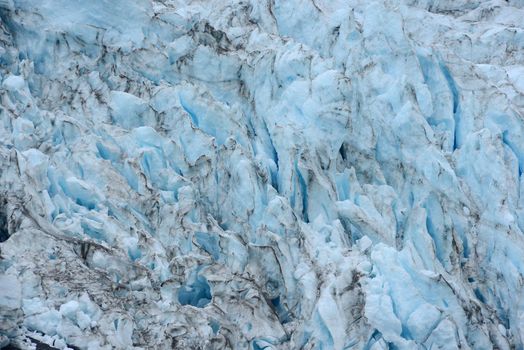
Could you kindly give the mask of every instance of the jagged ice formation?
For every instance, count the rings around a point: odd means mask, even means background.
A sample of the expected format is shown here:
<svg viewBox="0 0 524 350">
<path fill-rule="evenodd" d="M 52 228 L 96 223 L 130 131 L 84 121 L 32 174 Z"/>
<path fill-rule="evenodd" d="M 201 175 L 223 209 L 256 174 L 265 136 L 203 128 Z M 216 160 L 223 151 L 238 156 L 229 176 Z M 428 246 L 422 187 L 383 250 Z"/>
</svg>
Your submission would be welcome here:
<svg viewBox="0 0 524 350">
<path fill-rule="evenodd" d="M 26 348 L 45 343 L 57 348 L 115 349 L 524 349 L 524 0 L 168 0 L 160 1 L 1 0 L 0 9 L 0 344 Z"/>
</svg>

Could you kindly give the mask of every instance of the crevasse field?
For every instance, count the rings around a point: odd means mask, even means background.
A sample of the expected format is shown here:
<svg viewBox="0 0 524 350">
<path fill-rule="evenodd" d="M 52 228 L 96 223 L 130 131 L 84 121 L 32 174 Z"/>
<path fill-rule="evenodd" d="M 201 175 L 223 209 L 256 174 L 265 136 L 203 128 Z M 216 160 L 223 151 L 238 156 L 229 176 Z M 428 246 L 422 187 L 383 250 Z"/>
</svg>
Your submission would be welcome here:
<svg viewBox="0 0 524 350">
<path fill-rule="evenodd" d="M 9 349 L 300 349 L 315 350 L 370 349 L 524 349 L 524 0 L 0 0 L 0 346 Z"/>
</svg>

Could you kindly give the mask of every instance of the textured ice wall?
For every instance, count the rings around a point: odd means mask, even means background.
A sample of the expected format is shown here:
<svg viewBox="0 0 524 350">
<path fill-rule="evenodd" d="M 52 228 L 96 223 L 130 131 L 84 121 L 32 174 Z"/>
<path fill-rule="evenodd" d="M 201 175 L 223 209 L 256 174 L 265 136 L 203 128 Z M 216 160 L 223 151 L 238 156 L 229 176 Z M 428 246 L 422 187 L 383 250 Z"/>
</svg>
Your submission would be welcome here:
<svg viewBox="0 0 524 350">
<path fill-rule="evenodd" d="M 60 348 L 254 349 L 524 349 L 524 198 L 520 198 L 524 166 L 524 8 L 523 1 L 335 0 L 158 1 L 2 0 L 0 38 L 0 346 L 10 343 L 26 349 L 38 341 Z"/>
</svg>

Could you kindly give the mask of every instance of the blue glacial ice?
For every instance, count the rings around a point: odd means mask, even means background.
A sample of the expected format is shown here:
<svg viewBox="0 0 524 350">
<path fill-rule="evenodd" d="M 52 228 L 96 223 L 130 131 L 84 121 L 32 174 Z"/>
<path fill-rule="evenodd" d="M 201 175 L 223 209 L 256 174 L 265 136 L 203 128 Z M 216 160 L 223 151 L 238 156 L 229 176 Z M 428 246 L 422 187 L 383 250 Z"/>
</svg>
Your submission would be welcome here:
<svg viewBox="0 0 524 350">
<path fill-rule="evenodd" d="M 43 343 L 58 349 L 370 349 L 524 349 L 524 13 L 523 0 L 133 0 L 0 0 L 0 347 L 34 348 Z"/>
</svg>

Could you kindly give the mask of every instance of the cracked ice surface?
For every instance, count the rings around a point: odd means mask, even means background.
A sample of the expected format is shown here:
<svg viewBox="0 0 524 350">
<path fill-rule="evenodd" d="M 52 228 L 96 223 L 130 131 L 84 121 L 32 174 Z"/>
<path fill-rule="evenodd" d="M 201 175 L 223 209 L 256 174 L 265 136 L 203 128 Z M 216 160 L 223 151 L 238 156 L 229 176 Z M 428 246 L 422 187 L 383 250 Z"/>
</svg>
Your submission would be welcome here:
<svg viewBox="0 0 524 350">
<path fill-rule="evenodd" d="M 178 0 L 154 1 L 0 0 L 0 242 L 0 346 L 10 343 L 30 349 L 29 337 L 57 348 L 106 349 L 154 348 L 159 349 L 522 349 L 524 345 L 524 194 L 521 185 L 524 162 L 524 1 L 364 0 Z"/>
</svg>

